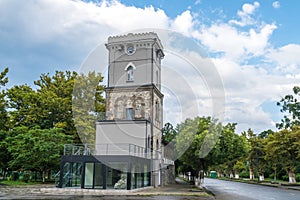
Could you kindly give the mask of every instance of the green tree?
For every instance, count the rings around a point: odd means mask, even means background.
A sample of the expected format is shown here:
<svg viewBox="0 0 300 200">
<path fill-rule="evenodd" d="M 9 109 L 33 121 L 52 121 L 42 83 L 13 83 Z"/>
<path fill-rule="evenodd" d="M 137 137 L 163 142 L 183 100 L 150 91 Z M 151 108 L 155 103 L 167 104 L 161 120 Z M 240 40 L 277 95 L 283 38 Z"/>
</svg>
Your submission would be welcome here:
<svg viewBox="0 0 300 200">
<path fill-rule="evenodd" d="M 41 97 L 29 86 L 25 85 L 22 85 L 18 86 L 13 86 L 12 88 L 8 89 L 6 93 L 7 95 L 8 101 L 9 115 L 10 119 L 9 126 L 11 128 L 18 126 L 24 126 L 31 127 L 35 126 L 40 125 L 40 120 L 43 119 L 43 107 L 41 106 L 40 99 Z"/>
<path fill-rule="evenodd" d="M 224 166 L 219 169 L 224 169 L 227 175 L 229 174 L 230 177 L 233 177 L 234 168 L 233 168 L 235 163 L 239 160 L 244 160 L 247 154 L 247 144 L 245 138 L 235 133 L 236 123 L 229 123 L 223 127 L 222 130 L 219 140 L 211 153 L 212 154 L 216 155 L 212 157 L 212 163 L 218 168 L 219 165 Z M 223 175 L 223 171 L 219 173 Z"/>
<path fill-rule="evenodd" d="M 50 129 L 41 129 L 38 127 L 34 127 L 30 128 L 22 126 L 21 127 L 17 127 L 11 130 L 8 136 L 5 141 L 7 144 L 8 151 L 11 153 L 13 159 L 9 163 L 10 167 L 13 169 L 36 170 L 40 171 L 42 173 L 43 183 L 45 180 L 45 175 L 48 170 L 54 169 L 58 169 L 60 160 L 63 150 L 63 146 L 65 143 L 69 143 L 72 138 L 64 134 L 61 129 L 54 128 Z"/>
<path fill-rule="evenodd" d="M 176 137 L 177 133 L 172 124 L 168 122 L 168 123 L 165 124 L 162 130 L 162 140 L 163 140 L 169 143 L 170 142 Z"/>
<path fill-rule="evenodd" d="M 266 152 L 266 156 L 265 156 L 268 161 L 272 163 L 273 168 L 276 170 L 279 165 L 286 169 L 287 172 L 289 177 L 289 182 L 292 183 L 296 183 L 295 174 L 295 169 L 298 164 L 299 166 L 300 150 L 300 127 L 296 126 L 294 126 L 289 130 L 285 129 L 275 133 L 274 134 L 269 136 L 266 143 L 265 148 Z"/>
<path fill-rule="evenodd" d="M 214 156 L 215 156 L 212 152 L 213 150 L 209 152 L 201 152 L 207 150 L 207 148 L 202 146 L 209 145 L 215 145 L 217 139 L 219 139 L 215 137 L 220 133 L 222 128 L 220 123 L 216 123 L 216 121 L 209 117 L 196 117 L 193 119 L 188 119 L 184 122 L 177 126 L 178 132 L 176 138 L 176 143 L 175 145 L 177 153 L 178 152 L 184 153 L 179 158 L 183 165 L 191 167 L 194 171 L 199 172 L 203 170 L 207 170 L 210 165 L 215 162 Z M 206 156 L 202 157 L 203 154 L 206 154 Z"/>
<path fill-rule="evenodd" d="M 235 173 L 235 177 L 238 178 L 239 178 L 239 174 L 241 171 L 246 169 L 245 163 L 242 161 L 238 161 L 234 164 L 233 168 Z"/>
<path fill-rule="evenodd" d="M 0 74 L 0 130 L 7 130 L 7 119 L 8 119 L 7 115 L 6 106 L 7 103 L 5 99 L 5 92 L 2 87 L 5 86 L 8 81 L 7 72 L 8 74 L 8 68 L 5 68 Z"/>
<path fill-rule="evenodd" d="M 10 156 L 8 152 L 5 144 L 3 141 L 5 140 L 8 128 L 8 116 L 6 108 L 7 108 L 7 102 L 5 98 L 6 95 L 4 90 L 2 87 L 6 85 L 8 83 L 8 79 L 7 75 L 8 71 L 8 68 L 6 68 L 1 72 L 0 73 L 0 169 L 2 169 L 5 173 L 8 166 L 8 162 L 10 158 Z"/>
<path fill-rule="evenodd" d="M 9 102 L 10 127 L 21 126 L 31 127 L 38 126 L 42 129 L 61 128 L 65 134 L 73 136 L 75 143 L 80 143 L 82 138 L 86 142 L 86 137 L 80 138 L 79 136 L 86 136 L 93 135 L 92 139 L 88 141 L 94 140 L 95 130 L 95 123 L 99 112 L 104 112 L 105 108 L 105 100 L 103 97 L 104 86 L 100 84 L 103 80 L 102 74 L 96 74 L 95 72 L 91 72 L 87 75 L 79 75 L 75 72 L 66 71 L 66 72 L 57 71 L 52 77 L 48 74 L 42 74 L 39 79 L 33 83 L 37 86 L 37 90 L 34 90 L 30 87 L 26 85 L 14 86 L 7 91 L 7 95 Z"/>
<path fill-rule="evenodd" d="M 76 129 L 80 136 L 82 142 L 87 143 L 94 143 L 95 139 L 96 127 L 96 121 L 104 118 L 105 116 L 105 100 L 103 96 L 104 88 L 105 86 L 101 84 L 103 80 L 103 76 L 99 73 L 93 72 L 88 73 L 87 75 L 83 74 L 78 75 L 75 80 L 72 99 L 72 110 Z"/>
<path fill-rule="evenodd" d="M 293 93 L 295 94 L 291 94 L 287 95 L 284 97 L 278 102 L 277 103 L 278 106 L 281 106 L 280 112 L 286 113 L 281 121 L 281 122 L 276 124 L 276 127 L 280 129 L 286 129 L 291 128 L 296 125 L 297 126 L 299 126 L 300 124 L 300 103 L 298 99 L 296 98 L 300 96 L 300 87 L 298 86 L 294 86 L 293 89 Z"/>
<path fill-rule="evenodd" d="M 77 73 L 68 71 L 64 72 L 60 71 L 56 71 L 52 77 L 48 74 L 42 74 L 39 80 L 33 82 L 37 87 L 37 94 L 39 95 L 41 107 L 43 108 L 41 116 L 39 122 L 40 127 L 44 129 L 49 129 L 54 127 L 58 128 L 62 128 L 67 135 L 72 135 L 77 142 L 80 141 L 77 134 L 74 124 L 72 110 L 72 97 L 74 82 L 77 76 Z"/>
<path fill-rule="evenodd" d="M 250 129 L 249 129 L 247 133 L 248 137 L 249 147 L 248 159 L 249 163 L 250 179 L 254 180 L 254 171 L 257 171 L 259 178 L 259 179 L 261 182 L 264 178 L 264 173 L 266 166 L 265 154 L 264 143 L 263 139 L 259 137 Z"/>
</svg>

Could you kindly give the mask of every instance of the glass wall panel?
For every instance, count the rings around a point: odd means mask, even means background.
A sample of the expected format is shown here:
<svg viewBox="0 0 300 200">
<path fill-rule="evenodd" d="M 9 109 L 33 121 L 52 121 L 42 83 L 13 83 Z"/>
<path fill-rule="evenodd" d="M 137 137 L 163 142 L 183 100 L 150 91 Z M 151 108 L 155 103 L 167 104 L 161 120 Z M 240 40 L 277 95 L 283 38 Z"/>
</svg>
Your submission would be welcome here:
<svg viewBox="0 0 300 200">
<path fill-rule="evenodd" d="M 98 189 L 99 188 L 103 188 L 104 168 L 105 166 L 101 163 L 95 163 L 95 173 L 94 188 Z"/>
<path fill-rule="evenodd" d="M 81 187 L 81 183 L 82 167 L 82 163 L 73 163 L 72 166 L 72 187 Z"/>
<path fill-rule="evenodd" d="M 85 173 L 84 188 L 93 188 L 93 183 L 94 167 L 94 163 L 85 163 Z"/>
<path fill-rule="evenodd" d="M 141 174 L 142 170 L 141 165 L 140 163 L 137 163 L 136 168 L 136 174 L 137 178 L 136 176 L 137 182 L 136 187 L 138 188 L 142 187 L 142 172 Z"/>
<path fill-rule="evenodd" d="M 109 162 L 107 177 L 107 188 L 122 189 L 127 189 L 127 173 L 128 163 L 124 162 L 111 162 L 110 164 Z"/>
<path fill-rule="evenodd" d="M 71 163 L 67 162 L 66 162 L 63 167 L 63 174 L 62 187 L 71 187 Z"/>
<path fill-rule="evenodd" d="M 149 186 L 150 178 L 148 168 L 148 167 L 145 163 L 144 168 L 144 184 L 145 188 L 147 186 Z"/>
<path fill-rule="evenodd" d="M 136 168 L 135 164 L 132 164 L 131 169 L 131 189 L 135 189 L 136 187 L 136 182 L 137 182 L 136 178 L 136 174 L 134 173 L 136 173 L 135 166 Z"/>
<path fill-rule="evenodd" d="M 142 186 L 143 177 L 142 179 L 142 173 L 138 173 L 137 176 L 137 188 L 141 188 Z"/>
</svg>

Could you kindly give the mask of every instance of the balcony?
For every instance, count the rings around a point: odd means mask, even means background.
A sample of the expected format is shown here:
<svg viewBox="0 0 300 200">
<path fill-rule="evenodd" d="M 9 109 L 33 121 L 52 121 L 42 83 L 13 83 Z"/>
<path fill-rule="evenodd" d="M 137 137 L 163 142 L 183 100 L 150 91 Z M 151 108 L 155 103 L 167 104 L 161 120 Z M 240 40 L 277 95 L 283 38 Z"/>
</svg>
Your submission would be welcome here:
<svg viewBox="0 0 300 200">
<path fill-rule="evenodd" d="M 64 155 L 69 155 L 67 156 L 76 155 L 89 155 L 93 156 L 100 155 L 111 155 L 134 156 L 142 158 L 153 159 L 162 159 L 162 153 L 159 151 L 152 151 L 148 148 L 144 148 L 133 144 L 128 144 L 120 143 L 118 144 L 101 144 L 97 145 L 87 144 L 82 145 L 76 144 L 65 144 L 64 147 Z"/>
<path fill-rule="evenodd" d="M 127 109 L 129 110 L 127 110 L 123 112 L 106 112 L 98 113 L 97 117 L 97 121 L 114 120 L 146 120 L 150 121 L 150 113 L 135 113 L 131 110 Z"/>
</svg>

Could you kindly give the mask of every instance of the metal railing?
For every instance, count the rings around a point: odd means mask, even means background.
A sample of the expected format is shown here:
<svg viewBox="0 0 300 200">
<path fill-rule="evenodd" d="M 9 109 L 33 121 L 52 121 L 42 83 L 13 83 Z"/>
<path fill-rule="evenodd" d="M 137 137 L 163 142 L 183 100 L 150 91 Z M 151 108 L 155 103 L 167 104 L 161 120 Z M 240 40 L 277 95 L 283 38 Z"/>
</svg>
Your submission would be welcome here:
<svg viewBox="0 0 300 200">
<path fill-rule="evenodd" d="M 112 120 L 136 120 L 141 119 L 146 120 L 150 120 L 150 114 L 148 113 L 131 113 L 130 116 L 126 114 L 125 110 L 124 112 L 114 112 L 116 113 L 110 112 L 102 112 L 97 114 L 97 121 Z"/>
<path fill-rule="evenodd" d="M 65 144 L 64 147 L 64 155 L 93 155 L 95 150 L 94 149 L 94 145 L 88 144 Z"/>
<path fill-rule="evenodd" d="M 128 155 L 133 156 L 150 159 L 162 159 L 162 155 L 161 151 L 154 151 L 149 148 L 145 148 L 137 145 L 125 143 L 119 143 L 117 144 L 96 144 L 98 145 L 87 144 L 81 145 L 83 144 L 65 144 L 64 147 L 64 155 L 117 155 Z"/>
</svg>

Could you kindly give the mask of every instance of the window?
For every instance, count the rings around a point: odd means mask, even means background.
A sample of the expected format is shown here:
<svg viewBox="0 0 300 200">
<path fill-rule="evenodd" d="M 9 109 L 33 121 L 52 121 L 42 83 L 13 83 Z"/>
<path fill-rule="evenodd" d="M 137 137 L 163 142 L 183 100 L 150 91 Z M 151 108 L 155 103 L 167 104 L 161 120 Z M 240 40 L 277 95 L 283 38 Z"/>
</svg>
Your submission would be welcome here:
<svg viewBox="0 0 300 200">
<path fill-rule="evenodd" d="M 144 118 L 144 106 L 143 99 L 139 97 L 136 101 L 135 104 L 135 117 L 138 118 Z"/>
<path fill-rule="evenodd" d="M 123 107 L 124 109 L 123 101 L 119 99 L 118 99 L 115 104 L 115 118 L 118 119 L 122 119 L 123 117 Z"/>
<path fill-rule="evenodd" d="M 130 65 L 127 69 L 127 81 L 133 81 L 133 67 L 131 66 Z"/>
<path fill-rule="evenodd" d="M 129 120 L 133 120 L 133 109 L 131 108 L 126 108 L 126 119 Z"/>
<path fill-rule="evenodd" d="M 160 115 L 159 117 L 160 113 L 159 104 L 157 100 L 155 103 L 155 120 L 159 122 L 160 120 Z"/>
</svg>

